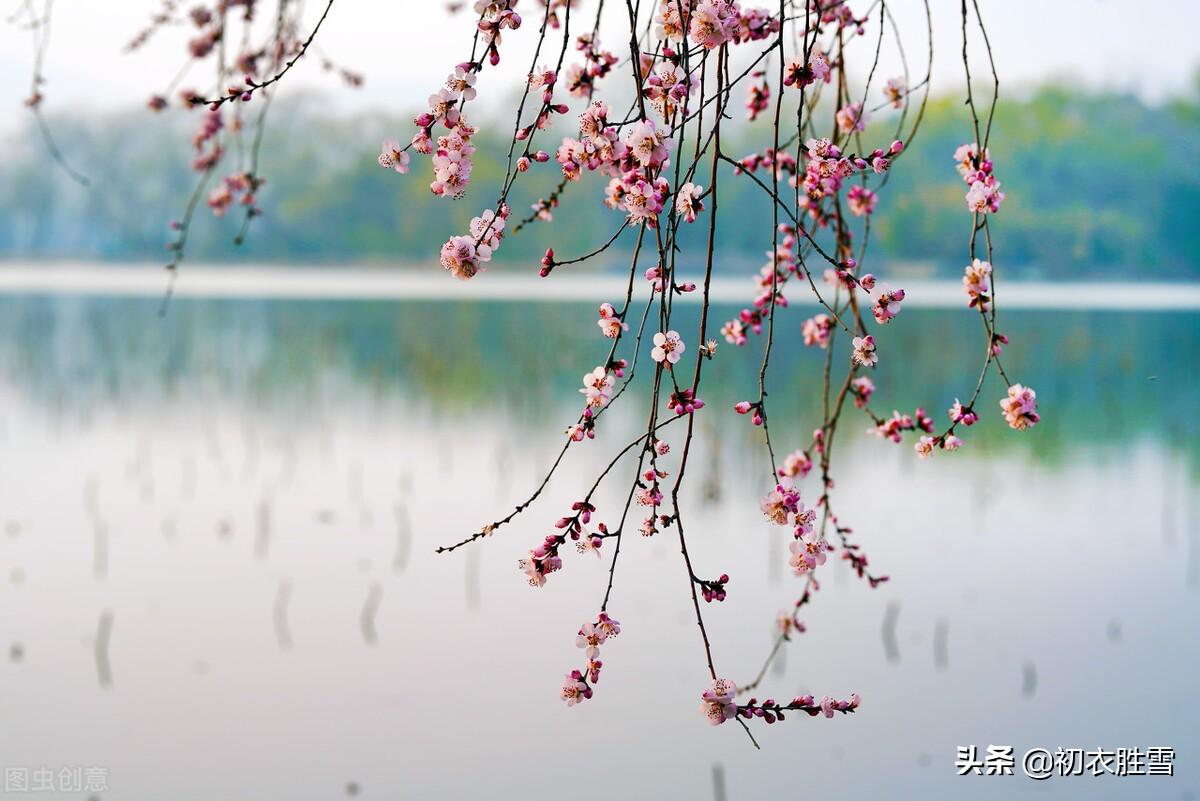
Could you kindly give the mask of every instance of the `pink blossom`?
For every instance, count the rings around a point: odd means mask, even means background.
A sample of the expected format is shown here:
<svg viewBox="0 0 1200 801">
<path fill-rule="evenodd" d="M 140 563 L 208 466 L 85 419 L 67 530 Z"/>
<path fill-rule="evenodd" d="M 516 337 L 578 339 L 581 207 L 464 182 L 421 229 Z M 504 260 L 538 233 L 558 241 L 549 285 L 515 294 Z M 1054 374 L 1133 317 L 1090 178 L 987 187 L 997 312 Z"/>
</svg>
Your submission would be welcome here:
<svg viewBox="0 0 1200 801">
<path fill-rule="evenodd" d="M 949 418 L 955 423 L 961 423 L 966 426 L 971 426 L 978 420 L 978 416 L 972 409 L 963 407 L 963 406 L 957 397 L 955 401 L 948 411 Z"/>
<path fill-rule="evenodd" d="M 927 458 L 932 455 L 935 445 L 935 441 L 933 437 L 927 436 L 921 436 L 919 440 L 914 447 L 915 451 L 920 458 Z"/>
<path fill-rule="evenodd" d="M 685 14 L 689 12 L 695 0 L 660 0 L 659 14 L 657 18 L 656 36 L 660 39 L 676 42 L 682 40 L 686 32 L 686 25 L 680 17 L 680 9 L 682 8 Z"/>
<path fill-rule="evenodd" d="M 852 358 L 854 362 L 863 366 L 872 366 L 878 363 L 874 338 L 870 334 L 863 337 L 854 337 L 852 341 L 853 349 Z"/>
<path fill-rule="evenodd" d="M 723 325 L 720 332 L 727 342 L 738 346 L 743 345 L 748 341 L 746 335 L 746 325 L 741 321 L 736 319 L 727 322 Z"/>
<path fill-rule="evenodd" d="M 476 96 L 476 90 L 474 86 L 477 76 L 473 71 L 460 64 L 456 67 L 454 72 L 447 79 L 446 85 L 451 93 L 459 95 L 466 100 L 473 100 Z"/>
<path fill-rule="evenodd" d="M 760 507 L 766 517 L 772 522 L 779 525 L 788 525 L 795 514 L 801 506 L 799 493 L 795 489 L 780 483 L 760 501 Z"/>
<path fill-rule="evenodd" d="M 847 194 L 847 201 L 850 211 L 857 216 L 864 216 L 869 215 L 874 211 L 877 201 L 877 195 L 872 191 L 860 185 L 853 185 Z"/>
<path fill-rule="evenodd" d="M 904 289 L 891 290 L 885 285 L 881 285 L 875 295 L 875 300 L 872 309 L 876 321 L 882 324 L 887 323 L 901 311 L 901 303 L 905 297 Z"/>
<path fill-rule="evenodd" d="M 440 261 L 443 267 L 460 280 L 466 280 L 471 278 L 481 269 L 476 253 L 474 240 L 466 236 L 453 236 L 441 248 Z"/>
<path fill-rule="evenodd" d="M 665 333 L 661 332 L 656 333 L 653 338 L 654 347 L 651 352 L 651 358 L 655 361 L 661 363 L 665 361 L 671 366 L 679 362 L 685 347 L 678 333 L 672 330 Z"/>
<path fill-rule="evenodd" d="M 790 554 L 789 565 L 799 574 L 803 574 L 825 563 L 827 559 L 826 552 L 832 547 L 815 533 L 810 531 L 791 541 L 789 545 Z"/>
<path fill-rule="evenodd" d="M 399 173 L 406 174 L 409 170 L 410 157 L 406 150 L 401 149 L 397 141 L 388 139 L 384 141 L 378 159 L 380 166 L 394 170 Z"/>
<path fill-rule="evenodd" d="M 566 703 L 568 707 L 574 706 L 584 700 L 592 697 L 593 691 L 583 679 L 582 673 L 577 670 L 566 675 L 560 696 Z"/>
<path fill-rule="evenodd" d="M 608 616 L 606 612 L 601 612 L 595 625 L 597 630 L 601 635 L 602 641 L 620 634 L 621 630 L 619 621 Z"/>
<path fill-rule="evenodd" d="M 633 126 L 625 139 L 625 143 L 635 161 L 643 167 L 652 167 L 661 165 L 668 155 L 667 148 L 663 145 L 664 138 L 662 133 L 657 131 L 653 120 L 645 120 Z"/>
<path fill-rule="evenodd" d="M 735 36 L 738 25 L 738 17 L 735 10 L 736 6 L 729 0 L 701 0 L 691 14 L 689 26 L 689 35 L 693 42 L 706 49 L 712 50 L 729 41 Z"/>
<path fill-rule="evenodd" d="M 973 182 L 972 177 L 977 170 L 976 161 L 978 155 L 978 145 L 973 143 L 960 145 L 955 151 L 953 158 L 957 163 L 956 170 L 969 184 Z M 981 158 L 985 161 L 989 159 L 988 151 L 984 150 Z"/>
<path fill-rule="evenodd" d="M 599 312 L 600 316 L 597 322 L 605 337 L 614 339 L 618 337 L 623 331 L 627 331 L 629 327 L 618 316 L 613 306 L 608 303 L 603 303 L 600 307 Z"/>
<path fill-rule="evenodd" d="M 695 91 L 696 87 L 682 66 L 670 61 L 663 61 L 658 64 L 654 72 L 649 75 L 642 88 L 642 94 L 665 122 L 674 117 L 682 101 Z"/>
<path fill-rule="evenodd" d="M 703 193 L 703 187 L 689 182 L 679 188 L 676 198 L 675 209 L 689 223 L 695 222 L 698 213 L 704 209 L 700 197 Z"/>
<path fill-rule="evenodd" d="M 876 389 L 873 383 L 867 376 L 860 376 L 851 381 L 851 390 L 854 395 L 854 402 L 856 407 L 864 409 L 869 402 L 871 396 Z"/>
<path fill-rule="evenodd" d="M 979 307 L 981 311 L 985 311 L 990 300 L 988 294 L 991 290 L 990 278 L 992 271 L 991 263 L 975 258 L 971 265 L 967 266 L 962 280 L 965 292 L 969 297 L 968 307 Z"/>
<path fill-rule="evenodd" d="M 583 376 L 583 387 L 580 392 L 585 394 L 587 405 L 593 408 L 603 408 L 610 400 L 615 381 L 613 376 L 602 367 L 598 366 Z"/>
<path fill-rule="evenodd" d="M 802 333 L 804 344 L 810 347 L 815 345 L 823 349 L 828 346 L 833 326 L 833 320 L 828 314 L 818 314 L 802 323 Z"/>
<path fill-rule="evenodd" d="M 806 477 L 813 467 L 813 463 L 807 452 L 801 449 L 798 449 L 788 454 L 785 458 L 783 466 L 778 469 L 778 473 L 781 477 L 800 478 Z"/>
<path fill-rule="evenodd" d="M 855 131 L 861 131 L 865 129 L 866 121 L 869 115 L 864 111 L 862 102 L 857 102 L 839 109 L 836 115 L 836 119 L 839 130 L 844 134 L 849 134 Z"/>
<path fill-rule="evenodd" d="M 997 212 L 1006 194 L 998 190 L 1001 184 L 989 175 L 986 179 L 972 183 L 966 197 L 968 209 L 977 213 Z"/>
<path fill-rule="evenodd" d="M 735 700 L 737 689 L 734 683 L 726 679 L 718 679 L 713 682 L 712 687 L 702 693 L 703 702 L 700 708 L 701 713 L 707 718 L 712 725 L 718 725 L 735 717 L 737 713 L 737 708 Z"/>
<path fill-rule="evenodd" d="M 1003 411 L 1006 421 L 1011 428 L 1018 430 L 1024 430 L 1033 426 L 1040 421 L 1040 417 L 1036 409 L 1036 394 L 1032 388 L 1025 387 L 1020 384 L 1015 384 L 1009 387 L 1007 397 L 1000 401 L 1000 405 Z"/>
<path fill-rule="evenodd" d="M 599 645 L 603 643 L 608 635 L 590 623 L 586 623 L 581 627 L 577 636 L 576 643 L 577 647 L 585 649 L 586 656 L 590 659 L 595 659 L 599 653 Z"/>
<path fill-rule="evenodd" d="M 581 554 L 594 553 L 598 560 L 601 555 L 601 548 L 604 540 L 599 536 L 589 535 L 585 529 L 576 544 L 577 551 Z"/>
</svg>

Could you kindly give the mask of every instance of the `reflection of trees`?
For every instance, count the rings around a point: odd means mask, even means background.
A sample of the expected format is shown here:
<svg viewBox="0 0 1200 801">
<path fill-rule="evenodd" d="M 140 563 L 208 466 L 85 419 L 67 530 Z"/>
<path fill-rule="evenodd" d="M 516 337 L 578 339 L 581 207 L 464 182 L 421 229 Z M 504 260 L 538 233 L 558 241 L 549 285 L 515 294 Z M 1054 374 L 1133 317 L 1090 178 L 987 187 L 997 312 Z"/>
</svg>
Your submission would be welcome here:
<svg viewBox="0 0 1200 801">
<path fill-rule="evenodd" d="M 165 321 L 155 317 L 157 300 L 8 298 L 0 301 L 0 374 L 7 389 L 52 414 L 116 405 L 153 409 L 177 399 L 218 398 L 224 402 L 302 415 L 314 407 L 332 411 L 341 403 L 375 399 L 413 399 L 443 416 L 502 415 L 527 423 L 570 417 L 581 375 L 604 355 L 604 342 L 578 323 L 594 315 L 593 305 L 535 303 L 179 301 Z M 1085 313 L 1006 312 L 1006 326 L 1042 348 L 1010 351 L 1011 366 L 1040 390 L 1049 405 L 1037 438 L 1019 440 L 1045 461 L 1065 458 L 1064 446 L 1130 445 L 1143 436 L 1159 437 L 1192 452 L 1198 427 L 1193 414 L 1200 391 L 1182 354 L 1195 352 L 1200 331 L 1196 314 Z M 944 407 L 928 410 L 939 422 L 954 397 L 955 378 L 969 371 L 975 358 L 973 316 L 965 313 L 913 309 L 891 329 L 890 349 L 912 358 L 886 360 L 873 376 L 882 396 L 910 406 L 935 397 Z M 806 369 L 781 369 L 770 391 L 780 406 L 775 418 L 781 442 L 800 442 L 819 421 L 820 387 L 801 378 L 818 370 L 822 353 L 802 347 L 798 331 L 801 311 L 791 309 L 780 318 L 784 327 L 772 359 Z M 758 362 L 753 353 L 722 344 L 712 365 L 705 399 L 719 407 L 730 406 L 756 384 Z M 999 421 L 991 400 L 1002 393 L 998 385 L 985 393 L 982 422 L 972 429 L 971 450 L 1005 448 L 1018 440 Z M 681 325 L 691 327 L 698 308 L 680 307 Z M 867 418 L 849 417 L 848 425 L 868 428 Z"/>
</svg>

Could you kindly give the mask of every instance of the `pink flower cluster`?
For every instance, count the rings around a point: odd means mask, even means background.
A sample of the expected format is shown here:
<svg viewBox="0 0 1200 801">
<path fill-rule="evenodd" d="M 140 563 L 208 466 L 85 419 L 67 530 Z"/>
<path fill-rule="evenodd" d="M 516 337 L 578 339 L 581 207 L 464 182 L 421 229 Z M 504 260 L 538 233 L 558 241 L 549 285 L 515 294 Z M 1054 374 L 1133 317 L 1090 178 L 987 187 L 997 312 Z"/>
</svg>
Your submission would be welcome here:
<svg viewBox="0 0 1200 801">
<path fill-rule="evenodd" d="M 1015 384 L 1009 387 L 1007 395 L 1000 403 L 1007 425 L 1016 430 L 1024 430 L 1032 427 L 1039 422 L 1040 418 L 1036 405 L 1036 394 L 1033 389 L 1019 384 Z"/>
<path fill-rule="evenodd" d="M 566 73 L 566 87 L 571 96 L 590 98 L 595 90 L 596 81 L 606 76 L 619 61 L 618 57 L 608 50 L 600 48 L 598 40 L 590 32 L 577 37 L 576 43 L 577 49 L 584 54 L 584 63 L 569 66 Z"/>
<path fill-rule="evenodd" d="M 441 108 L 448 126 L 453 126 L 449 133 L 438 137 L 436 149 L 432 148 L 429 138 L 429 129 L 425 128 L 416 135 L 413 145 L 421 153 L 431 153 L 434 170 L 434 179 L 429 186 L 434 195 L 462 198 L 470 182 L 473 165 L 471 157 L 476 150 L 470 140 L 476 129 L 458 115 L 451 99 L 440 100 L 440 106 L 449 106 L 449 112 Z M 431 105 L 439 96 L 450 97 L 450 91 L 444 88 L 439 94 L 431 97 Z M 422 118 L 418 117 L 418 125 Z"/>
<path fill-rule="evenodd" d="M 499 46 L 501 42 L 501 34 L 504 29 L 515 30 L 519 28 L 522 21 L 520 16 L 513 8 L 517 0 L 476 0 L 474 7 L 476 14 L 480 15 L 478 26 L 489 62 L 493 67 L 500 63 Z"/>
<path fill-rule="evenodd" d="M 862 409 L 868 405 L 871 397 L 875 390 L 875 386 L 871 379 L 865 376 L 859 376 L 852 380 L 850 386 L 850 390 L 853 395 L 853 400 L 856 407 Z"/>
<path fill-rule="evenodd" d="M 503 238 L 505 225 L 510 212 L 508 205 L 502 205 L 498 214 L 489 209 L 484 211 L 481 215 L 472 219 L 469 228 L 469 235 L 452 236 L 442 247 L 440 255 L 440 262 L 445 269 L 460 280 L 467 280 L 473 277 L 482 269 L 482 265 L 489 261 Z"/>
<path fill-rule="evenodd" d="M 907 93 L 907 85 L 905 80 L 902 76 L 889 79 L 885 84 L 882 91 L 887 101 L 891 104 L 893 108 L 898 109 L 904 105 L 904 99 Z"/>
<path fill-rule="evenodd" d="M 593 409 L 603 408 L 611 398 L 615 381 L 614 376 L 602 366 L 598 366 L 583 376 L 583 388 L 579 391 L 585 395 L 587 407 Z"/>
<path fill-rule="evenodd" d="M 805 87 L 817 81 L 830 82 L 832 71 L 824 51 L 818 47 L 814 47 L 806 64 L 801 58 L 793 58 L 787 66 L 783 82 L 785 86 L 792 86 Z"/>
<path fill-rule="evenodd" d="M 606 338 L 615 339 L 619 337 L 622 332 L 626 331 L 630 328 L 620 317 L 613 306 L 607 302 L 602 304 L 599 309 L 600 316 L 597 322 L 603 334 Z"/>
<path fill-rule="evenodd" d="M 541 544 L 530 551 L 528 556 L 520 560 L 518 564 L 531 586 L 540 587 L 544 586 L 547 575 L 561 569 L 562 563 L 559 551 L 569 538 L 577 543 L 577 549 L 582 553 L 593 551 L 598 552 L 604 537 L 608 535 L 608 528 L 602 523 L 598 524 L 596 535 L 587 530 L 596 507 L 587 501 L 577 501 L 572 506 L 573 514 L 559 519 L 555 524 L 555 528 L 567 532 L 547 535 Z"/>
<path fill-rule="evenodd" d="M 872 309 L 875 320 L 881 324 L 886 324 L 898 314 L 901 309 L 901 303 L 905 297 L 904 289 L 889 290 L 886 286 L 881 286 L 875 294 Z"/>
<path fill-rule="evenodd" d="M 740 10 L 737 3 L 732 0 L 699 0 L 691 12 L 688 30 L 691 41 L 705 49 L 712 50 L 727 42 L 734 40 L 740 28 Z M 662 0 L 669 5 L 678 0 Z"/>
<path fill-rule="evenodd" d="M 933 421 L 922 408 L 918 406 L 913 415 L 901 414 L 898 410 L 894 410 L 891 417 L 878 422 L 872 432 L 880 437 L 899 444 L 902 440 L 902 433 L 919 429 L 928 433 L 932 433 L 934 429 Z"/>
<path fill-rule="evenodd" d="M 799 576 L 825 563 L 827 551 L 833 548 L 813 530 L 817 513 L 812 509 L 806 509 L 798 491 L 788 484 L 780 483 L 760 503 L 763 513 L 775 524 L 792 526 L 794 538 L 789 547 L 790 553 L 789 564 Z M 812 468 L 806 453 L 799 451 L 788 459 L 795 458 L 791 471 L 779 470 L 781 477 L 790 471 L 798 475 Z"/>
<path fill-rule="evenodd" d="M 642 95 L 664 122 L 672 121 L 682 102 L 695 91 L 695 84 L 677 60 L 668 58 L 659 62 L 642 85 Z"/>
<path fill-rule="evenodd" d="M 960 400 L 956 398 L 954 403 L 948 411 L 948 415 L 952 422 L 959 423 L 969 427 L 978 421 L 978 416 L 971 408 L 963 406 Z"/>
<path fill-rule="evenodd" d="M 805 149 L 807 159 L 805 167 L 804 189 L 810 201 L 817 201 L 825 197 L 835 195 L 846 178 L 869 169 L 877 175 L 885 173 L 890 167 L 891 157 L 900 153 L 904 146 L 903 141 L 895 140 L 887 150 L 876 149 L 867 157 L 843 155 L 841 149 L 826 138 L 806 140 Z M 874 208 L 874 200 L 861 195 L 861 189 L 857 201 L 864 209 L 864 213 L 869 213 L 866 207 Z"/>
<path fill-rule="evenodd" d="M 993 213 L 998 211 L 1006 195 L 1000 189 L 1000 184 L 994 176 L 993 164 L 986 149 L 980 154 L 978 145 L 973 143 L 960 145 L 956 150 L 953 157 L 957 164 L 957 170 L 969 187 L 966 197 L 967 208 L 974 213 Z"/>
<path fill-rule="evenodd" d="M 584 670 L 575 670 L 566 675 L 566 680 L 560 694 L 561 698 L 571 707 L 593 696 L 592 686 L 598 682 L 602 665 L 599 646 L 620 634 L 620 623 L 601 611 L 595 623 L 586 623 L 579 629 L 576 639 L 576 646 L 584 650 L 586 662 Z"/>
<path fill-rule="evenodd" d="M 759 78 L 760 82 L 747 84 L 746 96 L 747 121 L 755 121 L 759 115 L 770 108 L 770 85 L 766 78 L 766 71 L 756 71 L 753 76 Z"/>
<path fill-rule="evenodd" d="M 265 181 L 256 178 L 245 171 L 237 171 L 224 177 L 218 186 L 211 191 L 207 199 L 207 204 L 217 218 L 222 217 L 229 207 L 236 203 L 249 209 L 251 214 L 258 214 L 259 210 L 255 207 L 257 190 Z"/>
<path fill-rule="evenodd" d="M 602 101 L 593 101 L 580 118 L 580 139 L 564 138 L 555 156 L 566 179 L 577 180 L 584 168 L 611 176 L 606 191 L 605 202 L 609 207 L 626 211 L 632 224 L 645 223 L 656 227 L 658 217 L 670 192 L 668 180 L 657 173 L 667 162 L 667 138 L 652 120 L 644 120 L 631 126 L 623 139 L 607 121 L 608 105 Z"/>
<path fill-rule="evenodd" d="M 203 116 L 200 129 L 193 138 L 192 142 L 195 153 L 191 166 L 194 171 L 205 172 L 211 169 L 220 161 L 223 150 L 216 135 L 225 127 L 220 109 L 210 109 Z M 205 145 L 210 142 L 211 145 L 206 152 Z"/>
<path fill-rule="evenodd" d="M 728 343 L 740 346 L 747 343 L 747 330 L 757 334 L 762 333 L 764 323 L 771 317 L 773 307 L 788 307 L 788 301 L 784 293 L 784 287 L 792 277 L 803 277 L 804 273 L 796 258 L 797 241 L 795 227 L 782 223 L 778 229 L 783 235 L 773 252 L 766 253 L 768 260 L 762 267 L 754 280 L 757 291 L 752 303 L 753 308 L 744 308 L 736 318 L 725 323 L 720 332 Z"/>
<path fill-rule="evenodd" d="M 828 347 L 833 326 L 833 318 L 826 314 L 822 313 L 806 320 L 802 325 L 802 335 L 805 346 L 810 347 L 816 346 L 823 349 Z"/>
<path fill-rule="evenodd" d="M 964 291 L 969 297 L 968 307 L 977 307 L 982 311 L 986 311 L 990 298 L 992 265 L 988 262 L 975 258 L 972 263 L 965 268 L 965 273 L 962 280 Z"/>
<path fill-rule="evenodd" d="M 821 22 L 827 25 L 836 24 L 838 30 L 854 29 L 855 33 L 860 36 L 864 34 L 867 17 L 857 18 L 853 13 L 849 6 L 848 0 L 829 0 L 823 3 L 816 0 L 810 0 L 809 5 L 812 9 L 820 11 Z"/>
<path fill-rule="evenodd" d="M 868 216 L 873 213 L 878 199 L 876 193 L 860 185 L 853 185 L 847 194 L 848 207 L 854 216 Z"/>
<path fill-rule="evenodd" d="M 579 442 L 586 438 L 594 440 L 596 416 L 600 410 L 607 406 L 613 396 L 616 379 L 623 377 L 627 362 L 623 358 L 608 361 L 607 367 L 597 366 L 583 376 L 583 386 L 580 390 L 586 400 L 584 408 L 578 421 L 569 427 L 566 432 L 572 441 Z M 601 323 L 606 319 L 602 317 Z"/>
<path fill-rule="evenodd" d="M 844 134 L 864 131 L 869 115 L 864 111 L 862 102 L 857 102 L 839 109 L 835 116 L 839 130 Z"/>
</svg>

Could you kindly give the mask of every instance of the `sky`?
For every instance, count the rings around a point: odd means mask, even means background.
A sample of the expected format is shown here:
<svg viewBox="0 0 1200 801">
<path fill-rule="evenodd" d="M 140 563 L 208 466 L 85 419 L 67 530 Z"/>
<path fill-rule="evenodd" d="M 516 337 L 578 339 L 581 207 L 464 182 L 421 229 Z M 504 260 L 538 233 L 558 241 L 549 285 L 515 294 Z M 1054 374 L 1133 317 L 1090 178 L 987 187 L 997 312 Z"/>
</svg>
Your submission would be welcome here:
<svg viewBox="0 0 1200 801">
<path fill-rule="evenodd" d="M 1054 78 L 1067 78 L 1090 85 L 1132 91 L 1152 102 L 1188 89 L 1200 62 L 1194 31 L 1200 28 L 1200 1 L 1162 0 L 1144 5 L 1136 18 L 1129 3 L 1113 0 L 980 0 L 1006 92 Z M 440 86 L 449 69 L 468 54 L 472 22 L 467 14 L 448 15 L 441 0 L 336 0 L 317 40 L 324 55 L 366 75 L 363 89 L 348 92 L 312 62 L 299 65 L 287 79 L 288 92 L 320 90 L 333 94 L 329 102 L 354 111 L 365 108 L 409 112 Z M 185 31 L 179 28 L 163 30 L 142 50 L 127 55 L 122 48 L 160 5 L 161 0 L 55 0 L 53 37 L 45 66 L 47 111 L 78 110 L 93 112 L 137 106 L 164 87 L 183 63 Z M 32 49 L 29 33 L 10 23 L 0 25 L 0 110 L 0 132 L 24 124 L 21 101 L 28 96 Z M 959 0 L 929 0 L 934 14 L 934 93 L 962 85 Z M 500 70 L 481 80 L 481 104 L 493 103 L 500 92 L 488 93 L 487 79 L 509 89 L 516 74 L 527 70 L 537 26 L 529 22 L 506 40 L 503 50 L 508 81 Z M 924 66 L 925 37 L 923 5 L 917 0 L 894 0 L 889 3 L 910 48 L 910 57 Z M 320 0 L 307 0 L 306 16 L 314 23 L 325 3 Z M 887 53 L 880 68 L 883 77 L 896 73 L 894 53 Z M 22 0 L 2 0 L 5 19 Z M 532 21 L 534 2 L 525 0 L 519 6 Z M 600 35 L 617 46 L 617 30 L 607 37 Z M 851 6 L 860 10 L 870 3 L 858 0 Z"/>
</svg>

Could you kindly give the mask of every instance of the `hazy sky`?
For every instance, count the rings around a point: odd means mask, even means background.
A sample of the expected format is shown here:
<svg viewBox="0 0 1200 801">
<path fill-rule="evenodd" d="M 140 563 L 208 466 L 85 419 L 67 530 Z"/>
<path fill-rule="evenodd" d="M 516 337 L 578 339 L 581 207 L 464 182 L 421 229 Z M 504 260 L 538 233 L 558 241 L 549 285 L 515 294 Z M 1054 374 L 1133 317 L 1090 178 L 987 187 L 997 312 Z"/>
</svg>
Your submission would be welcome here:
<svg viewBox="0 0 1200 801">
<path fill-rule="evenodd" d="M 1014 90 L 1050 77 L 1070 77 L 1087 83 L 1136 91 L 1151 100 L 1185 89 L 1200 61 L 1194 33 L 1200 28 L 1200 1 L 1164 0 L 1143 4 L 1135 15 L 1130 3 L 1113 0 L 980 0 L 1005 88 Z M 441 84 L 450 67 L 467 56 L 472 22 L 466 15 L 448 16 L 441 0 L 337 0 L 318 40 L 323 53 L 365 74 L 367 86 L 341 100 L 352 108 L 371 107 L 408 111 Z M 177 27 L 160 32 L 146 48 L 132 55 L 121 52 L 124 44 L 142 27 L 161 0 L 56 0 L 53 39 L 46 66 L 48 111 L 73 108 L 97 110 L 142 104 L 150 94 L 161 90 L 183 62 L 185 31 Z M 27 96 L 32 50 L 29 33 L 5 24 L 0 32 L 0 131 L 23 123 L 21 100 Z M 961 82 L 959 0 L 930 0 L 934 15 L 935 62 L 934 91 L 950 89 Z M 923 67 L 925 46 L 924 21 L 920 0 L 892 0 L 890 4 L 907 39 L 911 58 Z M 510 77 L 526 69 L 536 29 L 533 0 L 521 3 L 530 21 L 505 42 L 504 52 Z M 302 64 L 286 79 L 289 87 L 341 89 L 312 63 Z M 507 89 L 513 82 L 493 72 L 480 82 L 485 103 L 490 84 Z M 308 0 L 307 16 L 314 21 L 325 4 L 320 0 Z M 893 56 L 880 66 L 884 78 L 897 72 Z M 18 0 L 2 0 L 6 17 Z M 744 5 L 770 5 L 767 0 Z"/>
</svg>

